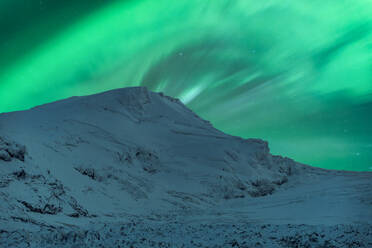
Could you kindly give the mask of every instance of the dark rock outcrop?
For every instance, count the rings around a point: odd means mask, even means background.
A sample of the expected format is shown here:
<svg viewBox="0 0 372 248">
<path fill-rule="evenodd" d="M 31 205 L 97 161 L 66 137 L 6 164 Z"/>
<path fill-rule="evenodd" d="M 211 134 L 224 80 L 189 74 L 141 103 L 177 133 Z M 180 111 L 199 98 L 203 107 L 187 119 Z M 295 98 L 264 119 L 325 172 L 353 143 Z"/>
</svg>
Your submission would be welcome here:
<svg viewBox="0 0 372 248">
<path fill-rule="evenodd" d="M 26 148 L 24 145 L 21 145 L 13 141 L 11 141 L 3 137 L 0 137 L 0 160 L 6 161 L 8 162 L 14 160 L 12 159 L 17 159 L 23 162 L 25 160 Z"/>
</svg>

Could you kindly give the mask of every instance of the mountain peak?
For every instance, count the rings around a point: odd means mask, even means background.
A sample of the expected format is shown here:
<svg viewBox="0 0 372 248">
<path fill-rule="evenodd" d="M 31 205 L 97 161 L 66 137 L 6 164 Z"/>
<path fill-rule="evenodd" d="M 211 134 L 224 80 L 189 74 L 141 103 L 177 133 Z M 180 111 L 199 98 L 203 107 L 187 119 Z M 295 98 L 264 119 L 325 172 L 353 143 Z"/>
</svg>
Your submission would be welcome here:
<svg viewBox="0 0 372 248">
<path fill-rule="evenodd" d="M 347 177 L 296 163 L 292 159 L 270 154 L 268 143 L 259 139 L 244 139 L 226 134 L 216 129 L 208 122 L 199 117 L 178 100 L 159 93 L 150 92 L 144 86 L 114 90 L 89 96 L 75 97 L 37 107 L 27 111 L 0 114 L 0 220 L 3 226 L 22 228 L 32 225 L 42 228 L 75 225 L 82 227 L 88 223 L 112 222 L 131 216 L 140 216 L 144 219 L 157 217 L 168 220 L 177 216 L 192 216 L 196 217 L 201 213 L 216 213 L 232 211 L 226 218 L 239 218 L 243 210 L 250 214 L 255 213 L 263 219 L 292 222 L 298 221 L 288 209 L 288 204 L 307 204 L 306 209 L 312 209 L 315 203 L 307 199 L 318 199 L 319 191 L 332 185 L 367 184 L 371 175 Z M 356 201 L 354 195 L 342 192 L 343 202 L 349 204 Z M 339 202 L 338 194 L 326 193 L 327 197 Z M 314 193 L 309 186 L 324 185 Z M 314 210 L 311 214 L 319 220 L 323 218 Z M 370 211 L 366 208 L 363 219 L 368 219 Z M 300 215 L 301 220 L 311 223 L 305 215 Z M 348 219 L 362 220 L 359 214 Z M 304 198 L 303 193 L 312 194 L 310 198 Z M 340 210 L 338 216 L 349 216 Z M 332 208 L 326 205 L 323 212 Z M 363 199 L 367 205 L 369 199 Z"/>
</svg>

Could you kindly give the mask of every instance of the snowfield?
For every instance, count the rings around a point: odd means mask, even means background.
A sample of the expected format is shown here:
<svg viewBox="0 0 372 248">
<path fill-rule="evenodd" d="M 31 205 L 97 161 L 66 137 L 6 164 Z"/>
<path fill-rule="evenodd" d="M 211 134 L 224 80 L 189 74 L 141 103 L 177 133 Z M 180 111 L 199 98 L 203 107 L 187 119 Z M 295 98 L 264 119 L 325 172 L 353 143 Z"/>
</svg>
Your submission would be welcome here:
<svg viewBox="0 0 372 248">
<path fill-rule="evenodd" d="M 372 247 L 372 172 L 349 172 L 325 170 L 304 165 L 287 158 L 270 154 L 267 142 L 257 139 L 245 139 L 228 135 L 216 129 L 207 121 L 203 120 L 176 99 L 138 87 L 114 90 L 91 96 L 75 97 L 41 106 L 25 111 L 0 114 L 0 247 L 352 247 Z"/>
</svg>

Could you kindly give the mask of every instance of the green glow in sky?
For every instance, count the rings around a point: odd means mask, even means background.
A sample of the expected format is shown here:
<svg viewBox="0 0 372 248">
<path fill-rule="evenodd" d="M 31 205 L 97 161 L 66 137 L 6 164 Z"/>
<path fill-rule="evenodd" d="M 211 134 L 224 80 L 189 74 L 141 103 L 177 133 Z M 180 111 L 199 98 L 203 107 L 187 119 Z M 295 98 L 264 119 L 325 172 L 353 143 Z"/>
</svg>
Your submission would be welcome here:
<svg viewBox="0 0 372 248">
<path fill-rule="evenodd" d="M 209 120 L 218 128 L 230 134 L 246 137 L 258 137 L 269 141 L 273 153 L 289 156 L 301 162 L 325 168 L 355 170 L 372 170 L 372 4 L 370 0 L 269 0 L 265 1 L 249 0 L 126 0 L 59 1 L 55 0 L 1 0 L 0 5 L 0 113 L 30 108 L 36 105 L 76 95 L 90 94 L 121 87 L 143 85 L 154 91 L 161 91 L 180 99 L 202 117 Z"/>
</svg>

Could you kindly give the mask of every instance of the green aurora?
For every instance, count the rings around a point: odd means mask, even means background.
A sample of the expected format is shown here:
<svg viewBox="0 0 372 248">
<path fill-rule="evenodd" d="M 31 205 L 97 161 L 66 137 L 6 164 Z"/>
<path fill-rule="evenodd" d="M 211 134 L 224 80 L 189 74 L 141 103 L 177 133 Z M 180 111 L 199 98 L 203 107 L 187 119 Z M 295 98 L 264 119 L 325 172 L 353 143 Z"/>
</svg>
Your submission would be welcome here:
<svg viewBox="0 0 372 248">
<path fill-rule="evenodd" d="M 368 0 L 132 0 L 125 1 L 83 0 L 70 1 L 49 0 L 0 0 L 0 112 L 20 110 L 75 95 L 85 95 L 122 87 L 141 85 L 179 98 L 199 115 L 211 121 L 215 127 L 231 134 L 246 137 L 257 137 L 268 140 L 273 153 L 286 155 L 304 163 L 324 168 L 354 170 L 372 170 L 372 2 Z"/>
</svg>

